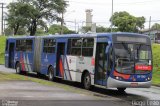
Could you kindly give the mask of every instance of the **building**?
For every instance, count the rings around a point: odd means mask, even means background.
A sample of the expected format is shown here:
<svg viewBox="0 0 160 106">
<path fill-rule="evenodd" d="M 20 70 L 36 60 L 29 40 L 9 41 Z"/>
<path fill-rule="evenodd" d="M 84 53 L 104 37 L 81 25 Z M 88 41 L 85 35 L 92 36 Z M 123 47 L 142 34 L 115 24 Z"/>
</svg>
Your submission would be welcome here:
<svg viewBox="0 0 160 106">
<path fill-rule="evenodd" d="M 156 30 L 153 29 L 149 30 L 143 30 L 142 33 L 147 35 L 151 37 L 149 38 L 151 38 L 152 42 L 156 43 L 160 43 L 160 30 Z"/>
<path fill-rule="evenodd" d="M 91 27 L 92 25 L 92 15 L 93 17 L 92 12 L 94 10 L 91 9 L 86 9 L 86 27 Z"/>
</svg>

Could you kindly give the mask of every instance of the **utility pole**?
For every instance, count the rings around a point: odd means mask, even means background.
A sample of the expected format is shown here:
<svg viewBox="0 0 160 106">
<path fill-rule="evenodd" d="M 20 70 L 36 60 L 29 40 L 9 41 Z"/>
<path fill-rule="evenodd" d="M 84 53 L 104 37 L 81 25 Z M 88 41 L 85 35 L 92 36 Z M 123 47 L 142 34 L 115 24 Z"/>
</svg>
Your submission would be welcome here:
<svg viewBox="0 0 160 106">
<path fill-rule="evenodd" d="M 60 34 L 63 34 L 63 29 L 64 25 L 63 27 L 64 23 L 64 12 L 62 12 L 62 16 L 61 23 L 61 29 Z"/>
<path fill-rule="evenodd" d="M 4 33 L 3 33 L 5 37 L 5 33 L 6 25 L 6 21 L 4 17 L 4 25 L 3 28 L 4 26 L 3 30 L 4 28 Z"/>
<path fill-rule="evenodd" d="M 65 5 L 66 5 L 68 4 L 66 3 L 70 1 L 65 1 L 63 3 L 63 7 L 61 11 L 62 16 L 61 19 L 61 29 L 60 34 L 63 34 L 64 30 L 63 32 L 64 28 L 63 30 L 64 24 L 64 17 L 65 9 Z"/>
<path fill-rule="evenodd" d="M 76 29 L 77 31 L 76 27 L 77 23 L 75 18 L 75 32 L 77 32 Z"/>
<path fill-rule="evenodd" d="M 1 35 L 3 35 L 3 10 L 4 6 L 3 8 L 4 3 L 0 3 L 1 5 L 0 9 L 1 8 L 2 8 L 2 12 L 1 23 Z"/>
<path fill-rule="evenodd" d="M 111 23 L 111 31 L 112 33 L 113 21 L 113 0 L 112 1 L 112 10 Z"/>
<path fill-rule="evenodd" d="M 3 18 L 4 8 L 7 8 L 5 7 L 4 7 L 4 3 L 0 3 L 1 5 L 1 7 L 0 7 L 2 10 L 2 11 L 1 24 L 1 34 L 2 36 L 4 31 L 3 24 L 4 26 L 3 21 L 4 19 Z"/>
<path fill-rule="evenodd" d="M 149 22 L 149 37 L 150 35 L 150 31 L 151 21 L 151 17 L 150 15 Z"/>
</svg>

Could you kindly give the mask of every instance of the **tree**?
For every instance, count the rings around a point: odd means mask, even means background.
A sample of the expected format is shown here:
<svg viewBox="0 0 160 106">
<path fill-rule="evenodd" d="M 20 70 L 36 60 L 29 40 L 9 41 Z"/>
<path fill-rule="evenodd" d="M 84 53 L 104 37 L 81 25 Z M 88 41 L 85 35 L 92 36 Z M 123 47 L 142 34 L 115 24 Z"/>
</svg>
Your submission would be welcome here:
<svg viewBox="0 0 160 106">
<path fill-rule="evenodd" d="M 21 26 L 19 25 L 21 21 L 17 22 L 18 21 L 11 21 L 11 20 L 14 16 L 14 20 L 17 20 L 15 19 L 20 18 L 20 20 L 24 19 L 23 22 L 25 24 L 20 25 L 22 26 L 27 27 L 30 33 L 30 35 L 35 35 L 36 31 L 38 26 L 42 26 L 44 25 L 44 21 L 42 20 L 48 20 L 46 21 L 52 22 L 58 19 L 61 19 L 57 15 L 61 13 L 61 11 L 65 11 L 67 5 L 66 1 L 62 0 L 20 0 L 16 3 L 10 3 L 10 5 L 8 7 L 10 12 L 9 13 L 8 18 L 8 22 L 9 24 L 14 23 L 19 26 Z M 62 8 L 64 9 L 60 11 L 59 9 L 60 9 Z M 14 27 L 12 26 L 11 26 L 12 28 Z"/>
<path fill-rule="evenodd" d="M 108 28 L 106 28 L 102 26 L 97 26 L 96 28 L 96 32 L 108 32 Z"/>
<path fill-rule="evenodd" d="M 84 25 L 81 29 L 81 32 L 86 33 L 90 31 L 91 31 L 91 27 L 85 26 Z"/>
<path fill-rule="evenodd" d="M 23 35 L 27 34 L 27 29 L 25 28 L 19 27 L 16 33 L 16 35 Z M 14 34 L 15 35 L 14 31 L 12 31 L 14 30 L 9 27 L 7 27 L 4 31 L 6 36 L 10 36 Z"/>
<path fill-rule="evenodd" d="M 37 28 L 36 35 L 45 35 L 46 34 L 43 28 L 44 27 L 40 28 Z"/>
<path fill-rule="evenodd" d="M 129 14 L 128 12 L 124 11 L 122 12 L 115 12 L 111 18 L 110 19 L 111 22 L 113 19 L 113 26 L 118 28 L 119 31 L 124 32 L 138 32 L 139 30 L 144 28 L 145 19 L 142 15 L 142 17 L 136 17 Z"/>
<path fill-rule="evenodd" d="M 152 25 L 151 29 L 158 30 L 160 30 L 160 24 L 156 23 Z"/>
<path fill-rule="evenodd" d="M 54 24 L 52 25 L 51 25 L 48 31 L 50 34 L 54 34 L 58 33 L 61 34 L 61 25 L 58 25 Z M 63 26 L 63 33 L 66 34 L 70 34 L 77 33 L 73 31 L 68 29 L 67 27 Z"/>
<path fill-rule="evenodd" d="M 27 18 L 22 17 L 19 11 L 20 10 L 23 5 L 24 7 L 24 4 L 22 3 L 11 3 L 8 5 L 9 13 L 8 15 L 7 13 L 7 19 L 6 20 L 8 23 L 8 28 L 13 30 L 15 32 L 13 32 L 15 36 L 17 34 L 18 30 L 20 27 L 23 27 L 29 22 L 25 19 Z"/>
</svg>

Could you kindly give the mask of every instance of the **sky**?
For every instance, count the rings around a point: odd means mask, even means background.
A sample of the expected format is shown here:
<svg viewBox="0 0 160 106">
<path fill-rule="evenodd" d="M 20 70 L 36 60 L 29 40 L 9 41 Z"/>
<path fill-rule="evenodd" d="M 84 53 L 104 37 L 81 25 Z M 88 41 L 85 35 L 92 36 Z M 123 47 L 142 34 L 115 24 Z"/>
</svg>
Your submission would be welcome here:
<svg viewBox="0 0 160 106">
<path fill-rule="evenodd" d="M 109 27 L 110 25 L 109 19 L 110 19 L 112 12 L 112 0 L 65 0 L 68 1 L 69 7 L 68 5 L 67 11 L 64 16 L 64 19 L 67 27 L 68 27 L 71 29 L 75 29 L 75 24 L 77 29 L 79 25 L 80 28 L 83 24 L 84 26 L 85 16 L 85 10 L 87 9 L 91 9 L 93 10 L 92 14 L 93 16 L 93 20 L 91 20 L 97 24 L 95 25 Z M 160 8 L 159 10 L 160 4 L 160 0 L 113 0 L 113 10 L 114 12 L 125 11 L 129 12 L 132 15 L 137 17 L 144 16 L 146 19 L 145 28 L 148 28 L 149 26 L 149 17 L 151 16 L 152 23 L 150 24 L 153 25 L 156 21 L 156 23 L 160 23 Z M 8 3 L 11 2 L 16 0 L 0 0 L 0 2 Z M 76 25 L 75 23 L 76 21 Z"/>
</svg>

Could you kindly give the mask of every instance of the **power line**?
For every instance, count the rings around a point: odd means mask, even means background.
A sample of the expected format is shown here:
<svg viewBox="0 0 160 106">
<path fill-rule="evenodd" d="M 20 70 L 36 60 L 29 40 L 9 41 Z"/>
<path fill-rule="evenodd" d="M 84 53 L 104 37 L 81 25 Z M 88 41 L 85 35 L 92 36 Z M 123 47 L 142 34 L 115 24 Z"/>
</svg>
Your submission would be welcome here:
<svg viewBox="0 0 160 106">
<path fill-rule="evenodd" d="M 160 20 L 151 20 L 151 22 L 156 22 L 160 22 Z M 144 22 L 150 22 L 148 19 L 147 21 Z"/>
<path fill-rule="evenodd" d="M 105 23 L 109 24 L 111 22 L 107 21 L 94 21 L 91 23 L 104 23 L 105 25 Z M 71 23 L 75 23 L 76 22 L 72 20 L 65 20 L 65 22 Z M 80 23 L 85 22 L 86 24 L 86 21 L 77 21 L 76 23 Z"/>
<path fill-rule="evenodd" d="M 110 24 L 110 22 L 108 21 L 93 21 L 93 23 L 100 23 L 98 24 L 102 23 L 106 24 Z M 65 20 L 66 23 L 74 23 L 76 21 L 69 20 Z M 160 22 L 160 20 L 158 19 L 156 20 L 152 20 L 152 22 Z M 78 23 L 87 22 L 85 21 L 77 21 L 76 23 Z M 147 22 L 149 22 L 149 20 L 144 21 Z"/>
<path fill-rule="evenodd" d="M 104 5 L 107 6 L 105 5 L 110 5 L 110 3 L 105 2 L 107 3 L 102 3 L 90 2 L 86 2 L 74 1 L 70 0 L 72 1 L 68 1 L 71 2 L 76 3 L 80 5 L 80 4 L 84 4 L 95 5 L 102 5 L 100 6 Z M 144 1 L 138 2 L 124 3 L 115 3 L 115 5 L 124 5 L 122 6 L 127 5 L 133 5 L 137 4 L 135 5 L 139 4 L 143 4 L 153 2 L 153 0 L 148 0 L 150 1 Z"/>
</svg>

